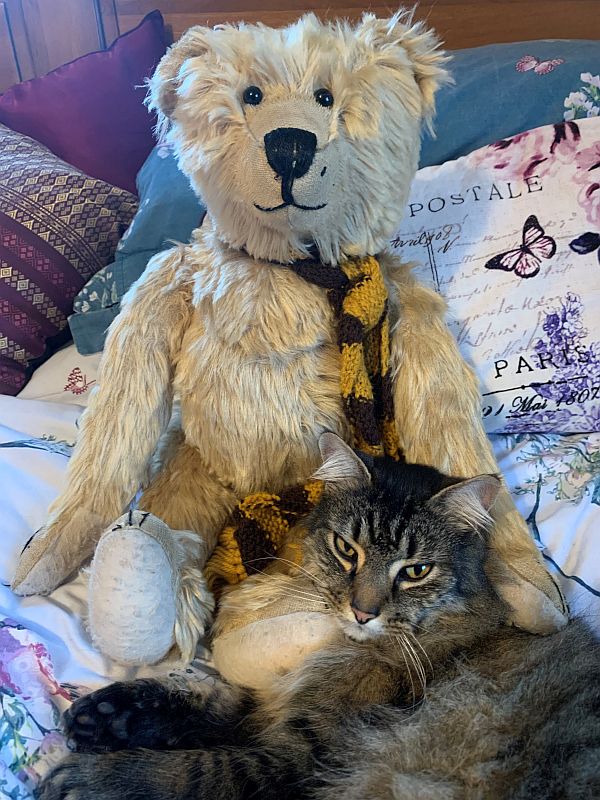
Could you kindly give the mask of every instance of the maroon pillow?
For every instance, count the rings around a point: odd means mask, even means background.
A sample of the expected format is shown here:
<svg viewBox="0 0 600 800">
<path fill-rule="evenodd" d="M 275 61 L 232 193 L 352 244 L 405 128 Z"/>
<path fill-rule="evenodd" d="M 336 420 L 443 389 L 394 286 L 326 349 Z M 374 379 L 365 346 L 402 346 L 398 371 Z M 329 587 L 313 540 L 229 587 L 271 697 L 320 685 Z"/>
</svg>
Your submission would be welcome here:
<svg viewBox="0 0 600 800">
<path fill-rule="evenodd" d="M 52 347 L 61 343 L 67 332 L 67 318 L 72 310 L 73 299 L 90 277 L 112 260 L 118 241 L 137 210 L 137 199 L 127 191 L 86 175 L 57 158 L 45 147 L 31 139 L 0 125 L 0 393 L 14 395 L 24 386 L 33 367 L 52 352 Z"/>
<path fill-rule="evenodd" d="M 143 104 L 145 95 L 144 80 L 153 73 L 166 48 L 166 38 L 162 15 L 154 10 L 134 29 L 118 38 L 108 50 L 85 55 L 45 75 L 14 86 L 0 97 L 0 123 L 29 136 L 44 144 L 57 155 L 87 174 L 136 193 L 136 174 L 153 147 L 153 126 L 155 121 Z"/>
</svg>

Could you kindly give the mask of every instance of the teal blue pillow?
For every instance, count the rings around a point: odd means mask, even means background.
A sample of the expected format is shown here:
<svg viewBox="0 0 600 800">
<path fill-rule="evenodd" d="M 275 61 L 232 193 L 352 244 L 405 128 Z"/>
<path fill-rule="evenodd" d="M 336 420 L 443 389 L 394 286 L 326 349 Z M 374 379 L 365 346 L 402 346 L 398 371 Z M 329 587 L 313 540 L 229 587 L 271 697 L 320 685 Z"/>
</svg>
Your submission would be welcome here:
<svg viewBox="0 0 600 800">
<path fill-rule="evenodd" d="M 455 83 L 437 94 L 436 139 L 426 135 L 423 142 L 420 167 L 435 165 L 463 156 L 478 148 L 536 127 L 597 114 L 600 110 L 600 88 L 597 83 L 600 72 L 600 41 L 576 40 L 542 40 L 518 43 L 490 45 L 453 52 L 449 68 Z M 596 84 L 589 82 L 595 77 Z"/>
<path fill-rule="evenodd" d="M 600 107 L 600 41 L 545 40 L 540 41 L 492 45 L 454 52 L 450 66 L 455 84 L 440 91 L 437 102 L 436 139 L 426 135 L 423 142 L 420 167 L 430 166 L 463 156 L 475 149 L 535 127 L 598 114 Z M 68 320 L 78 349 L 84 355 L 102 350 L 106 330 L 118 312 L 121 298 L 130 285 L 140 276 L 151 256 L 168 246 L 170 240 L 186 242 L 204 214 L 204 208 L 192 191 L 187 180 L 179 170 L 171 153 L 165 147 L 155 147 L 138 176 L 139 211 L 119 247 L 116 261 L 95 275 L 77 297 L 74 306 L 76 313 Z"/>
<path fill-rule="evenodd" d="M 107 329 L 119 312 L 121 299 L 130 286 L 140 277 L 151 257 L 176 242 L 188 243 L 193 230 L 199 226 L 205 214 L 205 207 L 193 192 L 187 179 L 180 171 L 170 150 L 163 146 L 155 146 L 137 176 L 137 186 L 140 202 L 137 214 L 118 245 L 115 261 L 96 273 L 76 297 L 73 306 L 75 312 L 69 319 L 69 325 L 78 351 L 85 355 L 102 351 Z"/>
</svg>

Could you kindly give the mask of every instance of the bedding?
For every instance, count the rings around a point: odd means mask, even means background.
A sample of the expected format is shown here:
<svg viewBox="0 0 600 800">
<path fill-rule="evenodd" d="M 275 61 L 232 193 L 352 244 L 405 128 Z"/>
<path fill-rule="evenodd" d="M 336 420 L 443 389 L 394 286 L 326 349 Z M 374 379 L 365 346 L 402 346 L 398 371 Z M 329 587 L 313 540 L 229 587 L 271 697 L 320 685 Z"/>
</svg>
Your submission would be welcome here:
<svg viewBox="0 0 600 800">
<path fill-rule="evenodd" d="M 151 75 L 166 49 L 167 38 L 161 13 L 154 10 L 135 28 L 117 39 L 108 50 L 87 54 L 44 75 L 15 85 L 0 96 L 0 123 L 39 141 L 59 157 L 89 175 L 135 194 L 135 177 L 153 146 L 153 127 L 156 119 L 144 107 L 145 79 Z"/>
<path fill-rule="evenodd" d="M 72 308 L 73 298 L 91 276 L 110 261 L 122 234 L 131 221 L 137 208 L 137 199 L 127 191 L 86 175 L 58 158 L 45 147 L 32 139 L 0 125 L 0 393 L 15 394 L 25 385 L 34 365 L 42 360 L 67 339 L 67 317 Z"/>
<path fill-rule="evenodd" d="M 436 165 L 461 157 L 480 147 L 536 127 L 597 115 L 600 110 L 600 92 L 593 80 L 600 70 L 600 40 L 540 40 L 489 45 L 452 52 L 449 67 L 455 84 L 443 88 L 437 95 L 436 138 L 425 133 L 420 163 L 421 167 Z"/>
<path fill-rule="evenodd" d="M 441 293 L 448 301 L 452 329 L 464 356 L 474 365 L 482 386 L 484 423 L 488 432 L 552 431 L 562 433 L 600 431 L 600 272 L 592 241 L 600 230 L 600 120 L 598 116 L 538 128 L 498 142 L 444 165 L 420 170 L 412 186 L 408 208 L 392 245 L 405 262 L 416 262 L 415 275 Z"/>
<path fill-rule="evenodd" d="M 597 235 L 600 229 L 595 180 L 577 180 L 595 164 L 585 155 L 599 139 L 595 108 L 600 107 L 599 43 L 538 42 L 480 48 L 457 55 L 453 66 L 458 85 L 440 96 L 439 139 L 424 142 L 422 165 L 438 163 L 500 138 L 505 145 L 482 149 L 469 158 L 421 172 L 413 191 L 407 222 L 398 233 L 396 247 L 424 263 L 421 274 L 445 292 L 457 320 L 468 311 L 473 317 L 482 291 L 454 262 L 458 250 L 463 264 L 482 273 L 490 285 L 481 304 L 494 326 L 528 283 L 548 303 L 514 311 L 513 353 L 508 332 L 502 345 L 488 333 L 488 356 L 464 338 L 463 351 L 486 376 L 486 365 L 506 361 L 518 369 L 521 343 L 532 312 L 538 324 L 532 328 L 544 345 L 537 354 L 582 346 L 590 356 L 583 390 L 597 380 L 600 351 Z M 121 296 L 142 271 L 149 257 L 173 238 L 184 242 L 205 212 L 165 147 L 158 145 L 139 174 L 140 210 L 120 244 L 116 259 L 80 292 L 70 323 L 78 346 L 64 347 L 38 368 L 18 397 L 0 396 L 0 585 L 0 797 L 28 800 L 40 777 L 61 757 L 67 746 L 58 728 L 59 715 L 77 696 L 113 680 L 184 670 L 208 682 L 214 679 L 208 651 L 201 646 L 192 665 L 180 664 L 174 656 L 154 668 L 125 668 L 108 662 L 93 649 L 85 627 L 87 577 L 84 571 L 46 598 L 14 596 L 8 587 L 21 548 L 45 520 L 48 505 L 62 488 L 79 417 L 95 384 L 105 329 L 116 313 Z M 513 413 L 510 402 L 498 413 L 483 408 L 494 449 L 508 486 L 551 570 L 555 573 L 573 612 L 585 615 L 600 635 L 600 565 L 594 548 L 600 519 L 600 433 L 595 408 L 586 401 L 569 404 L 569 414 Z M 539 164 L 543 188 L 517 198 L 489 198 L 487 208 L 497 200 L 498 212 L 468 216 L 466 200 L 444 205 L 444 213 L 457 211 L 445 230 L 430 199 L 457 196 L 487 176 L 493 186 L 502 173 L 505 183 L 525 180 L 523 163 L 538 147 L 545 148 Z M 528 279 L 515 273 L 524 251 L 523 224 L 533 214 L 542 230 L 537 245 L 546 236 L 557 242 L 556 253 L 539 259 L 539 271 Z M 535 125 L 560 122 L 564 114 L 567 123 L 552 151 L 556 128 L 514 136 Z M 555 202 L 568 183 L 575 216 L 564 216 Z M 485 268 L 485 262 L 515 250 L 513 269 Z M 488 379 L 490 389 L 511 388 L 508 365 Z M 558 255 L 565 268 L 556 287 L 548 288 Z M 557 381 L 576 379 L 561 366 L 552 368 Z M 507 200 L 518 210 L 507 212 Z"/>
<path fill-rule="evenodd" d="M 74 302 L 74 312 L 69 318 L 71 333 L 80 353 L 86 355 L 100 352 L 103 348 L 107 329 L 119 312 L 121 299 L 130 286 L 140 277 L 151 257 L 176 242 L 188 243 L 194 229 L 200 225 L 205 213 L 204 206 L 194 193 L 188 181 L 180 171 L 170 149 L 164 145 L 157 145 L 149 156 L 137 177 L 137 187 L 140 200 L 139 210 L 118 245 L 115 260 L 97 273 L 80 292 Z"/>
<path fill-rule="evenodd" d="M 202 680 L 213 680 L 206 649 L 199 647 L 194 663 L 184 666 L 173 656 L 156 668 L 125 668 L 109 662 L 93 649 L 85 628 L 87 575 L 83 572 L 47 597 L 17 598 L 8 586 L 20 550 L 32 532 L 41 526 L 49 504 L 62 487 L 67 462 L 77 430 L 77 420 L 84 408 L 65 393 L 68 402 L 0 396 L 0 481 L 3 487 L 0 509 L 2 524 L 0 536 L 0 740 L 0 797 L 25 800 L 39 779 L 65 751 L 65 741 L 58 728 L 60 713 L 80 694 L 112 681 L 182 670 Z M 44 367 L 45 376 L 32 380 L 29 393 L 57 397 L 54 389 L 62 383 L 66 371 L 71 364 L 82 364 L 80 357 L 72 347 L 55 355 Z"/>
<path fill-rule="evenodd" d="M 436 135 L 424 134 L 420 160 L 421 168 L 443 164 L 497 141 L 507 140 L 532 128 L 598 116 L 600 110 L 600 41 L 583 41 L 553 40 L 492 45 L 452 52 L 450 67 L 455 84 L 441 88 L 437 96 Z M 141 274 L 150 257 L 164 248 L 168 240 L 187 241 L 202 205 L 191 191 L 186 177 L 179 171 L 173 155 L 166 146 L 158 144 L 149 157 L 138 180 L 138 190 L 142 198 L 140 211 L 128 233 L 134 232 L 131 242 L 123 241 L 115 265 L 110 265 L 81 292 L 74 305 L 74 312 L 69 321 L 74 339 L 81 353 L 88 354 L 102 350 L 107 329 L 118 312 L 120 300 L 127 289 Z M 168 196 L 170 204 L 163 215 L 153 214 L 153 205 L 164 206 L 157 193 L 163 178 L 168 181 Z M 147 246 L 143 236 L 153 243 Z M 155 172 L 156 180 L 148 180 Z"/>
<path fill-rule="evenodd" d="M 488 432 L 550 431 L 562 433 L 600 431 L 600 272 L 597 268 L 600 249 L 600 116 L 536 128 L 482 148 L 462 158 L 419 170 L 412 186 L 408 206 L 392 245 L 404 262 L 415 262 L 417 276 L 442 294 L 448 302 L 453 330 L 464 356 L 474 365 L 482 385 L 482 411 Z M 121 296 L 144 269 L 145 260 L 165 244 L 166 225 L 187 239 L 201 209 L 170 154 L 161 155 L 157 149 L 142 172 L 140 182 L 145 198 L 114 263 L 93 278 L 77 297 L 70 323 L 79 352 L 90 353 L 102 348 L 106 329 L 118 312 Z M 176 195 L 171 208 L 163 214 L 159 180 L 147 180 L 161 169 Z M 152 243 L 152 249 L 140 250 L 140 242 Z M 599 75 L 590 78 L 600 85 Z"/>
<path fill-rule="evenodd" d="M 77 420 L 84 408 L 86 394 L 79 395 L 81 405 L 66 391 L 62 397 L 55 389 L 64 383 L 66 373 L 76 367 L 93 376 L 92 361 L 83 361 L 73 346 L 53 355 L 20 397 L 0 396 L 0 481 L 4 487 L 0 501 L 1 537 L 0 560 L 0 794 L 15 800 L 28 800 L 37 781 L 64 752 L 65 742 L 58 729 L 59 714 L 77 695 L 115 680 L 179 670 L 191 671 L 200 680 L 214 680 L 208 651 L 201 646 L 192 665 L 182 665 L 174 657 L 156 667 L 126 668 L 108 662 L 92 648 L 85 627 L 86 605 L 86 578 L 85 571 L 47 597 L 18 598 L 8 588 L 22 546 L 45 519 L 47 506 L 62 488 L 67 463 L 77 431 Z M 573 611 L 585 615 L 600 635 L 600 563 L 596 557 L 596 531 L 600 523 L 600 433 L 567 435 L 518 433 L 491 436 L 498 461 L 517 505 L 562 588 Z"/>
</svg>

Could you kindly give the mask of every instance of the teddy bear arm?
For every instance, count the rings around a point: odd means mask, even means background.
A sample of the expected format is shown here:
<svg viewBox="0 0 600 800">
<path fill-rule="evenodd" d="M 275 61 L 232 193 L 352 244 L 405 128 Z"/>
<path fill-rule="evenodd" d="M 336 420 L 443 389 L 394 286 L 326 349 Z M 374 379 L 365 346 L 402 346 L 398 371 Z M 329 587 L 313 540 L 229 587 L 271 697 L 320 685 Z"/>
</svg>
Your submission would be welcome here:
<svg viewBox="0 0 600 800">
<path fill-rule="evenodd" d="M 121 312 L 110 328 L 100 369 L 98 386 L 93 390 L 89 405 L 82 418 L 78 439 L 69 464 L 66 487 L 49 509 L 49 521 L 23 552 L 13 584 L 16 591 L 26 594 L 50 591 L 92 554 L 95 543 L 104 528 L 118 516 L 146 478 L 151 457 L 161 434 L 166 427 L 171 413 L 173 364 L 190 314 L 189 286 L 181 272 L 181 258 L 177 250 L 153 259 L 142 278 L 125 297 Z"/>
<path fill-rule="evenodd" d="M 473 371 L 463 359 L 445 321 L 446 306 L 441 297 L 415 280 L 406 267 L 397 271 L 396 284 L 399 306 L 399 320 L 395 327 L 391 343 L 391 358 L 395 379 L 394 397 L 396 424 L 407 461 L 429 464 L 449 474 L 466 477 L 484 473 L 498 473 L 499 469 L 481 421 L 479 384 Z M 491 544 L 498 558 L 499 590 L 513 609 L 512 622 L 532 632 L 549 632 L 564 624 L 565 605 L 557 586 L 544 565 L 543 558 L 507 490 L 503 487 L 493 508 L 495 523 Z"/>
</svg>

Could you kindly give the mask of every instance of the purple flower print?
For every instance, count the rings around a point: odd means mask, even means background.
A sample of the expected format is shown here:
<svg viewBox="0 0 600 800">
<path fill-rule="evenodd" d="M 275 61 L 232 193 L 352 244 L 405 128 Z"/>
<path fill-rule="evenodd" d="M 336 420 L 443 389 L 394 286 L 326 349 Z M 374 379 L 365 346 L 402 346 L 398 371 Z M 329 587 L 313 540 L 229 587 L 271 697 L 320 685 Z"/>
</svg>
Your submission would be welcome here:
<svg viewBox="0 0 600 800">
<path fill-rule="evenodd" d="M 577 150 L 580 134 L 579 128 L 575 122 L 566 122 L 551 126 L 546 126 L 528 131 L 500 141 L 481 149 L 474 160 L 478 166 L 487 166 L 501 173 L 505 179 L 529 178 L 535 175 L 541 178 L 550 173 L 561 163 L 571 163 Z"/>
<path fill-rule="evenodd" d="M 538 128 L 514 136 L 508 139 L 501 140 L 481 149 L 472 155 L 475 165 L 489 167 L 501 173 L 505 179 L 522 178 L 526 172 L 526 178 L 538 173 L 536 168 L 547 160 L 550 143 L 550 138 L 546 128 Z"/>
<path fill-rule="evenodd" d="M 528 414 L 516 415 L 508 415 L 504 426 L 493 432 L 501 434 L 505 433 L 512 434 L 539 432 L 546 433 L 555 431 L 560 432 L 564 430 L 568 430 L 572 421 L 572 414 L 566 409 L 560 409 L 556 410 L 542 410 L 536 411 L 535 415 Z"/>
<path fill-rule="evenodd" d="M 585 211 L 587 220 L 600 228 L 600 140 L 576 154 L 576 170 L 574 176 L 575 182 L 581 186 L 577 200 Z"/>
<path fill-rule="evenodd" d="M 536 343 L 535 348 L 540 357 L 545 363 L 556 365 L 554 374 L 551 382 L 533 386 L 540 396 L 560 404 L 567 404 L 561 409 L 569 411 L 571 418 L 571 427 L 575 417 L 578 430 L 600 430 L 600 420 L 594 409 L 587 408 L 583 412 L 583 407 L 594 395 L 594 388 L 600 384 L 600 342 L 584 343 L 587 332 L 581 320 L 583 308 L 580 297 L 573 293 L 568 293 L 559 308 L 547 313 L 543 326 L 545 337 Z"/>
<path fill-rule="evenodd" d="M 7 687 L 10 691 L 26 700 L 47 695 L 58 695 L 69 700 L 69 693 L 59 685 L 53 676 L 51 660 L 48 651 L 42 643 L 36 642 L 23 643 L 10 632 L 18 627 L 10 624 L 6 619 L 0 626 L 0 686 Z"/>
</svg>

